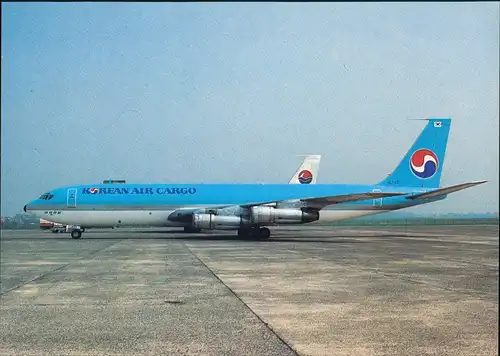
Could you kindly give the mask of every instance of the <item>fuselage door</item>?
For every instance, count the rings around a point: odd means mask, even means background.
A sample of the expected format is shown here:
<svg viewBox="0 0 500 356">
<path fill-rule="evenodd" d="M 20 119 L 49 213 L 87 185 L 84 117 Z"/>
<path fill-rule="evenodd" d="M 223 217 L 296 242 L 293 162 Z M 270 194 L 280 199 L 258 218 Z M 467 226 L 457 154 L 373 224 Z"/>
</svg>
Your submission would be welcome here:
<svg viewBox="0 0 500 356">
<path fill-rule="evenodd" d="M 76 208 L 76 203 L 77 189 L 75 188 L 69 188 L 67 192 L 67 207 L 70 208 Z"/>
<path fill-rule="evenodd" d="M 379 198 L 377 199 L 373 199 L 373 206 L 376 207 L 382 207 L 383 203 L 383 198 Z M 379 189 L 373 189 L 372 192 L 375 193 L 379 193 L 382 191 Z"/>
</svg>

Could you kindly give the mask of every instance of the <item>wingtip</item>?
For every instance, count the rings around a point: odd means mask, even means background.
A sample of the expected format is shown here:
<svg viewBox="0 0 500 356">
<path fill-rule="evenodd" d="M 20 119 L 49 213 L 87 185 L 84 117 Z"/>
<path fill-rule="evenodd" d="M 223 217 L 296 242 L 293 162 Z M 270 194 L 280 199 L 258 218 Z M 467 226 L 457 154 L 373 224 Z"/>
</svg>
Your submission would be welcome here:
<svg viewBox="0 0 500 356">
<path fill-rule="evenodd" d="M 475 185 L 487 183 L 489 181 L 487 180 L 481 180 L 479 181 L 474 181 L 471 183 L 477 184 Z"/>
<path fill-rule="evenodd" d="M 409 118 L 406 120 L 417 120 L 424 121 L 441 120 L 450 120 L 451 122 L 451 118 L 449 117 L 431 117 L 427 118 Z"/>
<path fill-rule="evenodd" d="M 298 157 L 321 157 L 321 155 L 317 154 L 298 154 L 294 156 Z"/>
</svg>

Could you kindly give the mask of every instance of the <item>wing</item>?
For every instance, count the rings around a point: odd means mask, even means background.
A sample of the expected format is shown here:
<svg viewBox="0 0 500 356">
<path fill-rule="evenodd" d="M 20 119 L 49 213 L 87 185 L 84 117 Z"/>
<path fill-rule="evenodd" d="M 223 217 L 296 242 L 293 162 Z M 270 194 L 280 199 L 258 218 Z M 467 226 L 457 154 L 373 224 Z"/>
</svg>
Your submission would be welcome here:
<svg viewBox="0 0 500 356">
<path fill-rule="evenodd" d="M 302 198 L 298 200 L 309 206 L 317 208 L 322 208 L 328 205 L 365 200 L 374 199 L 404 195 L 408 193 L 397 193 L 369 192 L 364 193 L 359 193 L 342 195 L 318 197 Z M 168 219 L 172 221 L 189 221 L 193 213 L 198 212 L 207 212 L 207 210 L 215 210 L 233 207 L 250 208 L 253 206 L 270 205 L 278 203 L 274 200 L 273 201 L 255 202 L 248 203 L 237 205 L 225 205 L 210 207 L 208 208 L 204 207 L 180 208 L 174 211 L 169 215 Z"/>
<path fill-rule="evenodd" d="M 324 206 L 342 203 L 359 201 L 364 200 L 373 199 L 377 199 L 402 195 L 406 195 L 408 193 L 401 193 L 389 192 L 385 193 L 381 192 L 367 192 L 365 193 L 357 193 L 351 194 L 330 196 L 318 197 L 310 197 L 298 199 L 291 199 L 293 200 L 300 201 L 309 205 L 324 207 Z M 243 204 L 239 206 L 244 208 L 248 208 L 254 206 L 265 205 L 269 205 L 273 203 L 277 203 L 276 201 L 262 202 Z"/>
<path fill-rule="evenodd" d="M 470 182 L 452 186 L 446 188 L 442 188 L 414 195 L 408 196 L 407 199 L 412 199 L 410 200 L 419 199 L 430 198 L 459 191 L 474 186 L 488 182 L 485 179 L 484 181 L 480 181 Z"/>
</svg>

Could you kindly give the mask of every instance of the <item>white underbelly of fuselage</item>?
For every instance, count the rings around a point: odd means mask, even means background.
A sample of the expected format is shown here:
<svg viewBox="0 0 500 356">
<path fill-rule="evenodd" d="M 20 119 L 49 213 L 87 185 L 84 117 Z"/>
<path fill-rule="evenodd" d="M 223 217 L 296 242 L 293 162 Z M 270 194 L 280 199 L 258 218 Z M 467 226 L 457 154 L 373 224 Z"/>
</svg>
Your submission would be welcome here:
<svg viewBox="0 0 500 356">
<path fill-rule="evenodd" d="M 162 227 L 179 227 L 188 226 L 191 224 L 169 221 L 168 217 L 172 212 L 172 210 L 164 211 L 148 211 L 134 210 L 130 211 L 122 210 L 97 211 L 65 210 L 52 215 L 41 211 L 34 212 L 39 217 L 54 222 L 67 225 L 77 225 L 85 227 L 143 226 Z M 387 212 L 389 210 L 321 210 L 319 220 L 308 224 L 323 223 L 339 221 L 376 214 Z M 270 226 L 275 224 L 263 224 Z M 285 224 L 281 221 L 280 225 Z"/>
<path fill-rule="evenodd" d="M 185 224 L 168 221 L 168 217 L 173 211 L 140 211 L 136 210 L 132 211 L 101 211 L 63 210 L 60 214 L 50 215 L 40 211 L 34 213 L 39 217 L 51 221 L 67 225 L 77 225 L 87 227 L 103 227 L 126 226 L 174 226 L 185 226 Z"/>
</svg>

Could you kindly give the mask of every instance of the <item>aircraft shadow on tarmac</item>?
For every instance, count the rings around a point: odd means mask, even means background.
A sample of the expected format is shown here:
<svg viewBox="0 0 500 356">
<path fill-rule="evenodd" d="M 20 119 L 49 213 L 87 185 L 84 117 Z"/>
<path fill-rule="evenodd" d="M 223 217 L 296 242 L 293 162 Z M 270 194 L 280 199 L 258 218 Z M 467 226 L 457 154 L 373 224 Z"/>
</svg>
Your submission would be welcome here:
<svg viewBox="0 0 500 356">
<path fill-rule="evenodd" d="M 126 240 L 130 239 L 139 240 L 160 240 L 183 241 L 230 241 L 253 242 L 272 242 L 301 243 L 330 243 L 334 244 L 345 243 L 364 243 L 377 242 L 371 239 L 383 238 L 397 238 L 400 236 L 384 234 L 375 234 L 368 236 L 358 236 L 365 239 L 360 240 L 355 236 L 344 236 L 340 235 L 324 236 L 316 236 L 312 235 L 304 236 L 276 236 L 272 237 L 268 240 L 250 239 L 246 239 L 233 235 L 229 235 L 209 234 L 205 233 L 199 234 L 187 234 L 177 231 L 141 231 L 127 232 L 126 234 L 104 233 L 95 232 L 83 234 L 81 240 Z M 4 240 L 71 240 L 71 237 L 65 234 L 55 236 L 51 235 L 52 236 L 28 238 L 28 237 L 3 239 Z M 416 236 L 406 235 L 403 237 L 422 237 Z M 167 236 L 175 233 L 178 236 Z M 157 234 L 154 236 L 146 236 L 151 234 Z"/>
<path fill-rule="evenodd" d="M 243 239 L 236 236 L 230 236 L 226 235 L 222 236 L 212 235 L 213 236 L 197 237 L 190 236 L 186 237 L 161 237 L 157 236 L 153 237 L 134 237 L 130 236 L 126 237 L 111 237 L 89 236 L 84 236 L 79 240 L 75 241 L 94 240 L 156 240 L 185 241 L 204 241 L 208 242 L 223 241 L 255 242 L 270 242 L 307 243 L 368 243 L 371 241 L 364 241 L 349 239 L 346 237 L 337 236 L 333 238 L 339 237 L 343 240 L 332 240 L 332 238 L 324 239 L 312 238 L 307 237 L 301 238 L 270 238 L 269 240 L 249 239 Z M 32 241 L 41 240 L 45 241 L 50 240 L 72 240 L 71 237 L 48 237 L 46 238 L 17 238 L 3 239 L 4 241 L 11 240 L 21 241 L 26 240 Z"/>
</svg>

